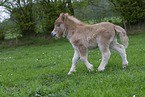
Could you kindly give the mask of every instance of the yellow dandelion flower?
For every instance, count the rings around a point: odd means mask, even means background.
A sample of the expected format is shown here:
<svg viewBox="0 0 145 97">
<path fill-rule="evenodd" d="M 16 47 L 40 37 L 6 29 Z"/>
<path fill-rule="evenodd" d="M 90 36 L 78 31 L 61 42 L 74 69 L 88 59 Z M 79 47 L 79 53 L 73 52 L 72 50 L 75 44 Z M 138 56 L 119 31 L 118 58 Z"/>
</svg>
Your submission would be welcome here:
<svg viewBox="0 0 145 97">
<path fill-rule="evenodd" d="M 43 52 L 42 54 L 44 54 Z"/>
</svg>

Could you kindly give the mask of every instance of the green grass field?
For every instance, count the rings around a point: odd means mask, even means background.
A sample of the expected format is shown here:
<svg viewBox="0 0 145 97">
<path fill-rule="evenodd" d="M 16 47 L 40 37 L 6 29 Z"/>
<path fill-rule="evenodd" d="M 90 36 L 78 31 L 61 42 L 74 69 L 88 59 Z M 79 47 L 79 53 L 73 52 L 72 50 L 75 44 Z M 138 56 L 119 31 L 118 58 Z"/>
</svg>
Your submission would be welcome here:
<svg viewBox="0 0 145 97">
<path fill-rule="evenodd" d="M 71 66 L 71 60 L 73 56 L 74 51 L 71 45 L 68 41 L 64 39 L 56 41 L 47 45 L 37 46 L 23 46 L 15 48 L 14 47 L 6 48 L 0 48 L 0 97 L 59 97 L 133 97 L 135 94 L 135 97 L 145 97 L 145 35 L 140 35 L 136 36 L 130 36 L 129 39 L 130 39 L 128 48 L 126 50 L 129 63 L 128 67 L 124 69 L 122 67 L 122 62 L 121 58 L 118 53 L 112 51 L 110 59 L 106 68 L 104 72 L 89 72 L 84 64 L 80 60 L 76 68 L 77 72 L 71 75 L 67 75 Z M 89 51 L 89 62 L 93 64 L 96 71 L 101 61 L 101 54 L 98 48 L 93 50 Z"/>
</svg>

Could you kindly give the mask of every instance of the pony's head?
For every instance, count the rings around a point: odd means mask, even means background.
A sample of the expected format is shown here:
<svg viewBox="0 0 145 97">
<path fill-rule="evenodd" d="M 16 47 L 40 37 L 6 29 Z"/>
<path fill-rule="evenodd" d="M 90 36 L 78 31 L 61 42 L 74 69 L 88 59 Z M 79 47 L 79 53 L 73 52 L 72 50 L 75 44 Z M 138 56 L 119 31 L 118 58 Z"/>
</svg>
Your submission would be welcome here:
<svg viewBox="0 0 145 97">
<path fill-rule="evenodd" d="M 58 39 L 62 37 L 63 36 L 64 38 L 65 34 L 65 26 L 64 22 L 66 19 L 68 15 L 68 13 L 61 13 L 57 20 L 56 20 L 54 24 L 54 28 L 52 32 L 51 33 L 52 36 L 56 39 Z"/>
</svg>

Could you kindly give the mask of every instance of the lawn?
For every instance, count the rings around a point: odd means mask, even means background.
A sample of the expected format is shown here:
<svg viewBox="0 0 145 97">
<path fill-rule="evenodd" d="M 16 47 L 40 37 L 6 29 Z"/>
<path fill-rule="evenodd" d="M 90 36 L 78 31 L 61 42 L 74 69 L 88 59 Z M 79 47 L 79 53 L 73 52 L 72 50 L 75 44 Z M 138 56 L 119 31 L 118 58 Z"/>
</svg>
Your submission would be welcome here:
<svg viewBox="0 0 145 97">
<path fill-rule="evenodd" d="M 111 51 L 111 56 L 107 66 L 104 72 L 89 72 L 84 64 L 80 60 L 76 68 L 77 72 L 71 75 L 67 75 L 71 66 L 71 60 L 73 56 L 74 51 L 70 43 L 65 39 L 64 39 L 49 43 L 50 44 L 39 46 L 23 46 L 15 48 L 15 47 L 4 48 L 0 48 L 0 93 L 1 97 L 45 97 L 103 97 L 133 97 L 134 95 L 137 97 L 145 97 L 145 39 L 145 35 L 140 35 L 136 36 L 130 36 L 129 39 L 130 39 L 128 48 L 126 50 L 129 63 L 128 67 L 124 69 L 122 67 L 122 62 L 121 58 L 118 53 Z M 89 62 L 93 64 L 96 71 L 101 61 L 101 54 L 98 48 L 93 50 L 89 51 L 89 56 L 88 58 Z"/>
</svg>

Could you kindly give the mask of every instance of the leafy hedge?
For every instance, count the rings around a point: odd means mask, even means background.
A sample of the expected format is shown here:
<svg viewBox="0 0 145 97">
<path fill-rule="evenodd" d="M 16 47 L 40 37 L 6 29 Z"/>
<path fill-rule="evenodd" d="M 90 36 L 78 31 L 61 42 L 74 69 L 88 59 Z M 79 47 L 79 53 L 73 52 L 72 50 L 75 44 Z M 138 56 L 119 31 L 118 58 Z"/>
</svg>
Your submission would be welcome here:
<svg viewBox="0 0 145 97">
<path fill-rule="evenodd" d="M 118 12 L 119 12 L 119 13 L 123 18 L 124 16 L 124 19 L 128 22 L 126 23 L 130 25 L 135 24 L 141 22 L 145 20 L 145 0 L 108 0 L 114 5 L 114 9 Z"/>
<path fill-rule="evenodd" d="M 49 0 L 35 0 L 37 1 L 29 0 L 18 0 L 14 2 L 15 1 L 12 1 L 2 0 L 1 6 L 4 6 L 10 13 L 10 17 L 9 21 L 16 23 L 15 28 L 17 28 L 19 27 L 21 31 L 20 32 L 23 36 L 28 35 L 32 33 L 46 33 L 50 32 L 53 28 L 53 26 L 54 22 L 61 12 L 66 12 L 66 11 L 72 14 L 74 14 L 72 5 L 71 4 L 71 0 L 53 0 L 55 1 Z M 66 9 L 66 3 L 68 3 L 69 8 Z M 10 28 L 8 28 L 8 30 L 12 29 Z M 3 21 L 6 22 L 8 21 Z"/>
</svg>

